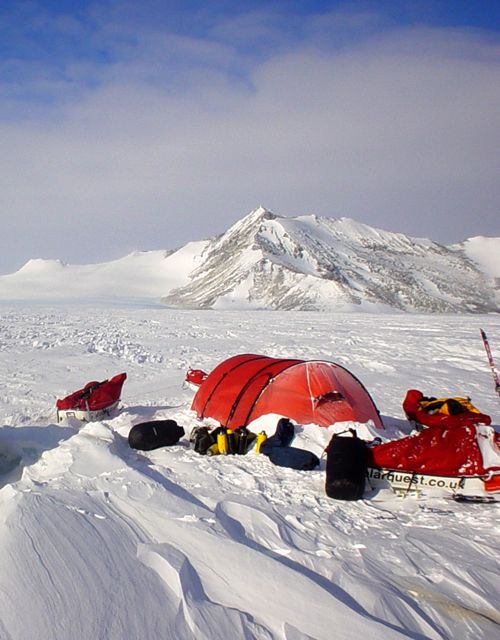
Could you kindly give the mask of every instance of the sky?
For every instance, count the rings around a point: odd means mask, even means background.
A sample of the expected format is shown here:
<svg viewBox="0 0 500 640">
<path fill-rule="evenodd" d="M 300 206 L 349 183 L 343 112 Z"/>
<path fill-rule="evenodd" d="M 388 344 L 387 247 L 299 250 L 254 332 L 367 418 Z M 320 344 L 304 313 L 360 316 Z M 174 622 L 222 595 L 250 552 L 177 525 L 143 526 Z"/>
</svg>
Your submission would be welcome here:
<svg viewBox="0 0 500 640">
<path fill-rule="evenodd" d="M 0 5 L 0 207 L 2 226 L 0 273 L 12 273 L 33 257 L 83 264 L 113 260 L 136 250 L 174 249 L 190 241 L 216 236 L 260 204 L 284 217 L 313 214 L 335 218 L 345 216 L 373 226 L 450 244 L 474 236 L 500 236 L 500 4 L 495 0 L 332 2 L 282 0 L 278 2 L 78 0 L 1 0 Z"/>
</svg>

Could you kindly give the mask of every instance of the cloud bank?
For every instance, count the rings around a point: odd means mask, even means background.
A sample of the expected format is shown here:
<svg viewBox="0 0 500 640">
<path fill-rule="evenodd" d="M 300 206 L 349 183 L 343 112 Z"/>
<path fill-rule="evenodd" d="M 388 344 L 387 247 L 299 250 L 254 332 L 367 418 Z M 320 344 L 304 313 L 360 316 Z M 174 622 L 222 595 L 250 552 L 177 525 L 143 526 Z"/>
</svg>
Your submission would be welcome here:
<svg viewBox="0 0 500 640">
<path fill-rule="evenodd" d="M 300 17 L 262 9 L 231 15 L 206 15 L 199 33 L 183 29 L 184 13 L 154 14 L 133 16 L 134 4 L 104 4 L 54 20 L 40 11 L 14 14 L 21 25 L 0 68 L 0 174 L 3 180 L 0 195 L 4 250 L 0 260 L 0 272 L 16 269 L 31 257 L 61 258 L 69 262 L 90 262 L 113 259 L 134 249 L 174 248 L 188 241 L 214 236 L 260 203 L 285 216 L 312 213 L 333 217 L 348 216 L 372 225 L 448 243 L 477 235 L 500 235 L 498 159 L 500 144 L 500 46 L 493 33 L 473 29 L 394 25 L 375 12 L 324 12 Z M 51 47 L 39 35 L 50 23 Z"/>
</svg>

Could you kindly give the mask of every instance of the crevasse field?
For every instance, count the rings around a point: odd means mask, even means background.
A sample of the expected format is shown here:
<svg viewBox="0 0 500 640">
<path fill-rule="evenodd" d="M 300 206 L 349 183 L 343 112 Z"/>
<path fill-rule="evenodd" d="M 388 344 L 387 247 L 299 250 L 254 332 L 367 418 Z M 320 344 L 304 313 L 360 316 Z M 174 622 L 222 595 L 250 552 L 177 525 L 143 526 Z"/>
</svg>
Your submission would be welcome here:
<svg viewBox="0 0 500 640">
<path fill-rule="evenodd" d="M 333 360 L 350 369 L 368 388 L 387 424 L 383 433 L 368 425 L 339 424 L 327 430 L 313 425 L 298 426 L 294 445 L 321 454 L 333 433 L 354 425 L 361 437 L 390 439 L 410 433 L 400 405 L 407 389 L 416 387 L 429 395 L 467 395 L 500 426 L 500 401 L 495 391 L 478 328 L 486 330 L 497 362 L 500 358 L 500 318 L 496 316 L 442 316 L 248 312 L 189 312 L 150 306 L 0 305 L 0 591 L 0 640 L 118 640 L 201 639 L 316 640 L 413 638 L 490 640 L 500 635 L 499 504 L 461 504 L 438 494 L 401 498 L 386 492 L 367 492 L 363 501 L 351 503 L 329 500 L 324 491 L 324 459 L 319 470 L 302 472 L 276 467 L 263 455 L 204 457 L 189 449 L 188 434 L 197 421 L 189 409 L 194 392 L 182 385 L 189 366 L 209 371 L 224 358 L 240 353 Z M 127 371 L 120 412 L 110 420 L 82 425 L 75 422 L 56 423 L 55 401 L 94 379 L 100 380 Z M 187 432 L 178 445 L 146 453 L 131 450 L 126 442 L 130 428 L 141 421 L 173 417 Z M 269 416 L 258 424 L 272 434 L 277 416 Z"/>
</svg>

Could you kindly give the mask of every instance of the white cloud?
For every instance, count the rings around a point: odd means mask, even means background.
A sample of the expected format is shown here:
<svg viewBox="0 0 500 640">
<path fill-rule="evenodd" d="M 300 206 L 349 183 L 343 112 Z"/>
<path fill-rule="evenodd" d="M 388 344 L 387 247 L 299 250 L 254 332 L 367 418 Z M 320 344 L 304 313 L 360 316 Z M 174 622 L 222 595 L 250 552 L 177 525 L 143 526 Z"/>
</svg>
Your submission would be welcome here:
<svg viewBox="0 0 500 640">
<path fill-rule="evenodd" d="M 247 54 L 238 66 L 238 53 L 226 43 L 172 36 L 146 38 L 144 32 L 111 63 L 97 68 L 95 87 L 88 82 L 91 66 L 74 72 L 88 81 L 75 80 L 66 99 L 33 118 L 0 122 L 1 211 L 6 232 L 6 258 L 59 257 L 69 262 L 88 262 L 116 257 L 133 248 L 165 248 L 218 233 L 259 202 L 285 215 L 312 212 L 322 215 L 345 215 L 389 229 L 451 241 L 470 235 L 500 235 L 497 216 L 500 191 L 497 179 L 499 137 L 500 69 L 498 53 L 490 39 L 478 32 L 431 29 L 391 31 L 341 49 L 318 47 L 309 42 L 275 52 L 251 64 Z"/>
</svg>

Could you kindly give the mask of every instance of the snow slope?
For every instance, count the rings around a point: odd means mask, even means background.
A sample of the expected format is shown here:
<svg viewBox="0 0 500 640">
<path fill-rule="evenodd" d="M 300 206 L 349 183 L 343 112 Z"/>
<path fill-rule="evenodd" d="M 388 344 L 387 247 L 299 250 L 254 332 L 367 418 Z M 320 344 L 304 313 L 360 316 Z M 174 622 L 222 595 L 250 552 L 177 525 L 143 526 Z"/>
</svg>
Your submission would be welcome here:
<svg viewBox="0 0 500 640">
<path fill-rule="evenodd" d="M 492 282 L 495 293 L 495 300 L 500 308 L 500 238 L 492 238 L 479 236 L 469 239 L 457 246 L 463 253 L 479 267 L 482 272 L 488 275 Z"/>
<path fill-rule="evenodd" d="M 65 264 L 57 260 L 31 259 L 18 271 L 12 274 L 0 276 L 0 300 L 74 300 L 139 301 L 157 301 L 168 289 L 182 286 L 188 282 L 190 271 L 196 266 L 198 258 L 207 243 L 202 241 L 189 243 L 174 253 L 169 253 L 164 251 L 134 252 L 118 260 L 101 264 L 79 265 Z"/>
<path fill-rule="evenodd" d="M 198 312 L 144 306 L 0 305 L 0 557 L 0 638 L 8 640 L 89 640 L 225 639 L 328 640 L 334 638 L 493 639 L 499 632 L 499 505 L 457 504 L 435 493 L 416 499 L 367 492 L 363 502 L 345 503 L 331 500 L 324 494 L 324 462 L 316 471 L 300 472 L 273 466 L 264 455 L 201 457 L 189 448 L 187 436 L 197 420 L 190 410 L 192 391 L 182 386 L 188 366 L 210 370 L 227 356 L 242 352 L 336 361 L 350 369 L 367 387 L 385 418 L 386 431 L 377 433 L 387 440 L 410 431 L 400 405 L 407 388 L 414 387 L 435 395 L 466 394 L 500 426 L 500 409 L 479 335 L 480 326 L 487 332 L 496 359 L 500 358 L 500 320 L 498 316 L 452 316 L 242 312 Z M 121 412 L 109 420 L 83 425 L 72 422 L 55 423 L 54 401 L 93 379 L 101 379 L 126 370 Z M 178 445 L 146 453 L 130 450 L 126 438 L 131 427 L 143 420 L 175 418 L 187 431 Z M 353 425 L 364 438 L 377 434 L 372 426 L 343 424 L 325 430 L 312 425 L 298 426 L 294 445 L 321 453 L 332 432 Z M 272 433 L 277 417 L 271 416 L 258 426 Z"/>
<path fill-rule="evenodd" d="M 472 260 L 480 267 L 482 271 L 488 274 L 493 278 L 500 279 L 500 238 L 495 238 L 480 236 L 470 238 L 459 245 L 456 248 L 461 248 L 468 257 Z"/>
</svg>

